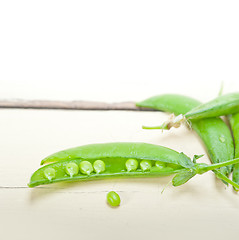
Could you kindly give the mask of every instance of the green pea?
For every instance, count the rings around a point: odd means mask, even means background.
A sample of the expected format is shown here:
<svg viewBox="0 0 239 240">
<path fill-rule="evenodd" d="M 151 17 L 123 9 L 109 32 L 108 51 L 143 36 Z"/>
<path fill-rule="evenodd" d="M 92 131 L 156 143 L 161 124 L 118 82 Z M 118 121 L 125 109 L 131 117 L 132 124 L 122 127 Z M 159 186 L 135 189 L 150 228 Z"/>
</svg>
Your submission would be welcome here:
<svg viewBox="0 0 239 240">
<path fill-rule="evenodd" d="M 162 162 L 156 161 L 155 164 L 156 167 L 161 168 L 165 168 L 166 166 L 166 164 Z"/>
<path fill-rule="evenodd" d="M 126 168 L 128 172 L 137 170 L 138 165 L 138 161 L 135 159 L 128 159 L 125 164 Z"/>
<path fill-rule="evenodd" d="M 225 138 L 222 136 L 218 139 L 223 143 L 225 142 Z"/>
<path fill-rule="evenodd" d="M 166 164 L 167 169 L 168 168 L 175 169 L 179 169 L 182 167 L 180 165 L 172 164 L 173 163 L 170 163 Z"/>
<path fill-rule="evenodd" d="M 67 164 L 65 168 L 67 174 L 71 177 L 72 177 L 78 174 L 79 170 L 79 168 L 77 164 L 73 162 L 71 162 Z"/>
<path fill-rule="evenodd" d="M 149 171 L 152 167 L 152 162 L 149 160 L 142 160 L 140 163 L 140 168 L 144 171 Z"/>
<path fill-rule="evenodd" d="M 87 175 L 91 175 L 89 174 L 93 171 L 93 167 L 92 164 L 88 161 L 83 161 L 81 163 L 80 161 L 79 167 L 80 171 L 82 171 L 80 172 Z"/>
<path fill-rule="evenodd" d="M 108 193 L 107 196 L 107 201 L 110 206 L 115 207 L 120 205 L 121 200 L 119 196 L 115 191 L 112 191 Z"/>
<path fill-rule="evenodd" d="M 93 164 L 94 171 L 98 174 L 104 172 L 105 170 L 105 163 L 101 160 L 96 160 Z"/>
<path fill-rule="evenodd" d="M 46 168 L 44 171 L 44 176 L 50 181 L 56 177 L 56 172 L 54 168 Z"/>
</svg>

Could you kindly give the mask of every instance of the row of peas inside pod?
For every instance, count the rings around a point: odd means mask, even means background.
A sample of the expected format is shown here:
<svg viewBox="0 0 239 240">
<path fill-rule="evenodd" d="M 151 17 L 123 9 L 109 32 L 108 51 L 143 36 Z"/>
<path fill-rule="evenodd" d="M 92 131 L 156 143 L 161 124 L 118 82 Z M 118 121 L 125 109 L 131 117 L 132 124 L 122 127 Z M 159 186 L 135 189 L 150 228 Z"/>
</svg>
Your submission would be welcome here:
<svg viewBox="0 0 239 240">
<path fill-rule="evenodd" d="M 71 161 L 65 165 L 65 172 L 69 177 L 73 177 L 79 174 L 79 173 L 85 175 L 95 174 L 99 174 L 105 172 L 106 169 L 105 162 L 101 160 L 97 160 L 93 162 L 93 165 L 90 161 L 86 161 L 82 160 L 78 165 L 76 161 L 75 162 Z M 141 160 L 141 161 L 134 159 L 129 159 L 125 161 L 125 167 L 126 168 L 122 169 L 122 172 L 126 171 L 130 172 L 135 171 L 143 171 L 143 172 L 152 170 L 152 167 L 154 171 L 162 169 L 173 170 L 182 168 L 179 165 L 157 161 L 147 160 Z M 56 176 L 57 168 L 51 167 L 47 167 L 44 171 L 44 177 L 50 181 L 51 182 L 54 178 L 55 180 Z"/>
</svg>

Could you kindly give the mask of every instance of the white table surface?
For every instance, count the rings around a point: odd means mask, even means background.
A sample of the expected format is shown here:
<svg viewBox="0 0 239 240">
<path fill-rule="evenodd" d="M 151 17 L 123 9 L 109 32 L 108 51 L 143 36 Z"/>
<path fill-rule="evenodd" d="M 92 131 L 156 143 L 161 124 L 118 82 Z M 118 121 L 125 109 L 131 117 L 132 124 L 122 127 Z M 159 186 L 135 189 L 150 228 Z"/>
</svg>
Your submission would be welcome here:
<svg viewBox="0 0 239 240">
<path fill-rule="evenodd" d="M 202 239 L 205 235 L 221 239 L 236 237 L 239 214 L 239 197 L 230 187 L 226 187 L 210 173 L 195 177 L 186 184 L 179 187 L 166 186 L 172 177 L 167 177 L 148 179 L 123 179 L 105 180 L 90 182 L 55 184 L 29 189 L 27 184 L 31 175 L 39 166 L 41 159 L 47 155 L 59 150 L 88 143 L 120 141 L 139 141 L 163 145 L 185 153 L 191 157 L 195 154 L 204 154 L 205 150 L 196 135 L 184 127 L 170 132 L 140 130 L 143 123 L 156 123 L 167 118 L 166 114 L 156 112 L 76 111 L 28 110 L 0 110 L 1 120 L 0 131 L 2 136 L 0 143 L 1 154 L 0 187 L 0 211 L 1 235 L 9 239 L 73 239 L 77 238 L 96 239 L 113 239 L 132 238 L 143 239 L 147 238 L 156 239 L 189 238 Z M 106 193 L 111 190 L 118 192 L 122 200 L 121 206 L 116 209 L 110 208 L 106 203 Z M 201 161 L 208 162 L 206 155 Z"/>
<path fill-rule="evenodd" d="M 105 0 L 69 1 L 43 0 L 39 2 L 27 0 L 19 1 L 0 1 L 0 99 L 16 98 L 27 99 L 78 100 L 87 100 L 113 102 L 128 101 L 139 101 L 156 94 L 171 93 L 185 94 L 206 101 L 217 96 L 222 81 L 224 84 L 224 93 L 239 91 L 239 34 L 238 30 L 239 14 L 239 1 L 204 0 L 200 1 L 140 1 L 132 0 L 112 1 Z M 160 124 L 168 115 L 158 112 L 88 111 L 33 110 L 0 109 L 0 239 L 12 240 L 47 239 L 90 239 L 201 239 L 234 239 L 238 236 L 239 196 L 233 192 L 232 187 L 227 188 L 210 173 L 195 177 L 186 184 L 176 188 L 170 185 L 165 188 L 171 178 L 105 180 L 81 183 L 57 184 L 31 189 L 27 187 L 31 174 L 38 168 L 42 158 L 59 150 L 89 143 L 120 141 L 130 141 L 145 142 L 163 145 L 185 153 L 191 157 L 195 154 L 205 154 L 205 149 L 196 135 L 184 127 L 167 132 L 141 130 L 141 124 Z M 115 190 L 121 195 L 122 203 L 118 209 L 112 209 L 106 203 L 106 193 L 111 190 Z M 209 162 L 206 154 L 200 161 Z"/>
</svg>

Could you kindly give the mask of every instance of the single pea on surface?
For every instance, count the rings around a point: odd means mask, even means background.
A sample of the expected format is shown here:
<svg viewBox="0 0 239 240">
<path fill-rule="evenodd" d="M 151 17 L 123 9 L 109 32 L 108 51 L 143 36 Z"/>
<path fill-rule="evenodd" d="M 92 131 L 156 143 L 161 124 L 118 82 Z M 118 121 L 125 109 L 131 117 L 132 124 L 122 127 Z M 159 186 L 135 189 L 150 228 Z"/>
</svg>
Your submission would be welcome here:
<svg viewBox="0 0 239 240">
<path fill-rule="evenodd" d="M 119 206 L 121 201 L 120 196 L 114 191 L 110 191 L 107 195 L 107 201 L 110 206 L 115 207 Z"/>
</svg>

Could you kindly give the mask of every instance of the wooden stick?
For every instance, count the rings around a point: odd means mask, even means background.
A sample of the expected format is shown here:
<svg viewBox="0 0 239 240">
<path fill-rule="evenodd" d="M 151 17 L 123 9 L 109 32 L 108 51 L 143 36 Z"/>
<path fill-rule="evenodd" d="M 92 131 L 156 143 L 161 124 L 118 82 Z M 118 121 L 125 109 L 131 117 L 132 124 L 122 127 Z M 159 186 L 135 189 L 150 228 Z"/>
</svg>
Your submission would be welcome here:
<svg viewBox="0 0 239 240">
<path fill-rule="evenodd" d="M 120 110 L 141 111 L 153 111 L 155 110 L 144 108 L 136 107 L 134 102 L 128 102 L 110 103 L 91 101 L 62 101 L 40 100 L 21 100 L 19 99 L 13 100 L 9 99 L 11 100 L 0 100 L 0 108 L 10 108 L 31 109 L 52 109 L 85 110 Z"/>
</svg>

